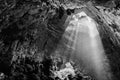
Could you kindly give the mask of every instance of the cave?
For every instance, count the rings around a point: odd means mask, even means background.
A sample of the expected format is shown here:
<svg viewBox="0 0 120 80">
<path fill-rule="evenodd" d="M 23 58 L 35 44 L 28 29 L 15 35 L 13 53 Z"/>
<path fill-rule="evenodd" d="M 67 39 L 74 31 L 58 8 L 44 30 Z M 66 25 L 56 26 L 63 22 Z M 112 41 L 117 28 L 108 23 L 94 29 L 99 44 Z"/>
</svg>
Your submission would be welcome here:
<svg viewBox="0 0 120 80">
<path fill-rule="evenodd" d="M 68 0 L 67 1 L 61 0 L 56 0 L 58 1 L 52 0 L 23 0 L 22 2 L 19 0 L 9 0 L 12 2 L 8 4 L 8 1 L 4 0 L 5 1 L 0 3 L 0 61 L 0 80 L 58 80 L 120 80 L 120 53 L 119 55 L 120 49 L 120 13 L 119 9 L 118 4 L 116 4 L 117 0 L 113 1 L 112 0 L 108 1 L 94 1 L 96 0 L 86 1 L 87 0 L 82 1 L 74 0 L 76 1 Z"/>
</svg>

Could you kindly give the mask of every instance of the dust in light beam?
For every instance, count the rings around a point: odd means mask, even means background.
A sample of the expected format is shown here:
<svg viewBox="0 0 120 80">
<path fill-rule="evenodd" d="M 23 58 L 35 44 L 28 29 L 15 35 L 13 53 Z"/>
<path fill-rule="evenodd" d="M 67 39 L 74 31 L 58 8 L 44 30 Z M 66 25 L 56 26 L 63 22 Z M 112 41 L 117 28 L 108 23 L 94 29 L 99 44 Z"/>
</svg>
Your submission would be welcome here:
<svg viewBox="0 0 120 80">
<path fill-rule="evenodd" d="M 74 51 L 68 54 L 76 55 L 76 59 L 80 58 L 80 62 L 82 62 L 87 70 L 95 75 L 97 80 L 108 80 L 108 75 L 107 77 L 109 68 L 108 62 L 107 64 L 106 61 L 107 59 L 105 54 L 104 51 L 100 36 L 99 37 L 99 33 L 97 29 L 97 25 L 94 20 L 90 17 L 84 12 L 79 12 L 81 13 L 78 13 L 72 16 L 73 20 L 71 20 L 69 24 L 72 24 L 70 25 L 66 28 L 65 34 L 64 32 L 64 37 L 69 39 L 67 45 L 68 47 L 72 47 L 73 50 Z M 68 34 L 69 32 L 69 36 Z M 67 53 L 67 50 L 66 51 Z"/>
</svg>

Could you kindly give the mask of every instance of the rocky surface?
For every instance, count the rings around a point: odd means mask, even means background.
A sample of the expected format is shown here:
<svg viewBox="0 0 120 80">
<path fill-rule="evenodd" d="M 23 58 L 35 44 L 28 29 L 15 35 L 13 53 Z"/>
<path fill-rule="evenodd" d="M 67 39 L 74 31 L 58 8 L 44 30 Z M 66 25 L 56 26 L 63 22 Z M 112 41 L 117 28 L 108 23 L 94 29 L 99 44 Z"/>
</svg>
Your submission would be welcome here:
<svg viewBox="0 0 120 80">
<path fill-rule="evenodd" d="M 54 63 L 55 63 L 53 58 L 49 58 L 53 54 L 57 47 L 65 30 L 69 23 L 70 19 L 69 19 L 71 15 L 76 13 L 80 10 L 82 10 L 86 12 L 90 16 L 98 23 L 98 28 L 105 51 L 106 54 L 110 62 L 109 62 L 113 76 L 113 80 L 119 80 L 120 78 L 120 53 L 120 15 L 119 4 L 117 0 L 114 1 L 116 2 L 105 2 L 106 4 L 104 5 L 107 5 L 115 3 L 116 4 L 111 7 L 102 5 L 102 2 L 92 1 L 94 2 L 88 2 L 87 4 L 87 0 L 77 2 L 79 1 L 75 0 L 75 1 L 70 0 L 64 1 L 66 0 L 0 0 L 0 72 L 1 72 L 0 76 L 0 80 L 4 79 L 9 80 L 31 80 L 29 79 L 38 80 L 53 80 L 53 76 L 52 78 L 50 74 L 52 74 L 50 70 Z M 85 79 L 84 78 L 85 73 L 81 70 L 77 72 L 76 71 L 76 75 L 74 79 L 69 78 L 69 80 L 82 80 L 81 78 Z M 62 67 L 66 63 L 61 63 Z M 89 78 L 88 80 L 92 79 L 93 78 Z M 101 3 L 101 5 L 97 4 Z M 59 69 L 61 69 L 60 66 Z M 89 76 L 88 73 L 87 76 Z M 60 79 L 55 79 L 58 80 Z M 64 62 L 64 58 L 63 61 Z"/>
</svg>

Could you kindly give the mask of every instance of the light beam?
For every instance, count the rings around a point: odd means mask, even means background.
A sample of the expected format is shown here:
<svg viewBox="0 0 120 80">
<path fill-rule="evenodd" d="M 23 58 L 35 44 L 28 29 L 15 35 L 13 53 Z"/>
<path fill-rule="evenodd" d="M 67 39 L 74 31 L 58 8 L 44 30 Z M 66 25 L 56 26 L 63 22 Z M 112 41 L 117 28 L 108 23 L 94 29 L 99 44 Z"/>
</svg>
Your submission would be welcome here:
<svg viewBox="0 0 120 80">
<path fill-rule="evenodd" d="M 111 80 L 109 79 L 108 78 L 110 74 L 108 71 L 109 71 L 109 66 L 107 62 L 106 64 L 107 59 L 105 54 L 104 51 L 100 36 L 99 37 L 99 33 L 97 29 L 97 25 L 94 20 L 90 17 L 84 12 L 79 12 L 81 13 L 78 13 L 72 16 L 73 20 L 69 22 L 71 23 L 68 24 L 72 24 L 67 27 L 65 32 L 64 37 L 65 38 L 69 39 L 67 44 L 66 45 L 72 48 L 69 48 L 64 52 L 70 54 L 71 56 L 72 57 L 78 60 L 79 60 L 80 64 L 81 62 L 84 64 L 80 66 L 84 66 L 86 70 L 92 74 L 93 72 L 93 74 L 96 78 L 98 80 Z M 67 52 L 71 49 L 74 49 L 70 52 Z M 70 35 L 68 36 L 67 34 L 69 33 Z"/>
</svg>

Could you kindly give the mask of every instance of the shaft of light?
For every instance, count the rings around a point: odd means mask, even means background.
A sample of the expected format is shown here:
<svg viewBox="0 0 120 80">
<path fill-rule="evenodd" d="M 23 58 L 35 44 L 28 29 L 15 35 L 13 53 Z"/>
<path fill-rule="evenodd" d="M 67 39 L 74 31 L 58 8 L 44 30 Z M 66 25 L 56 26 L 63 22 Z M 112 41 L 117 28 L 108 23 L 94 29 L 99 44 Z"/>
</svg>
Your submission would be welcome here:
<svg viewBox="0 0 120 80">
<path fill-rule="evenodd" d="M 94 76 L 96 76 L 97 80 L 108 80 L 108 76 L 106 75 L 110 74 L 106 71 L 109 69 L 108 65 L 105 65 L 106 58 L 103 47 L 101 41 L 99 34 L 99 33 L 96 26 L 97 26 L 94 20 L 88 16 L 87 16 L 85 12 L 81 12 L 75 15 L 73 15 L 73 19 L 75 20 L 70 21 L 70 24 L 72 24 L 72 26 L 68 26 L 64 35 L 66 37 L 67 35 L 65 34 L 70 32 L 68 31 L 71 31 L 71 35 L 66 38 L 70 37 L 69 38 L 69 40 L 67 45 L 70 47 L 72 47 L 73 51 L 73 52 L 68 53 L 74 55 L 77 60 L 79 59 L 83 64 L 83 65 L 88 71 L 89 72 L 93 73 Z M 68 51 L 67 49 L 66 52 Z M 73 38 L 74 36 L 74 40 Z"/>
</svg>

